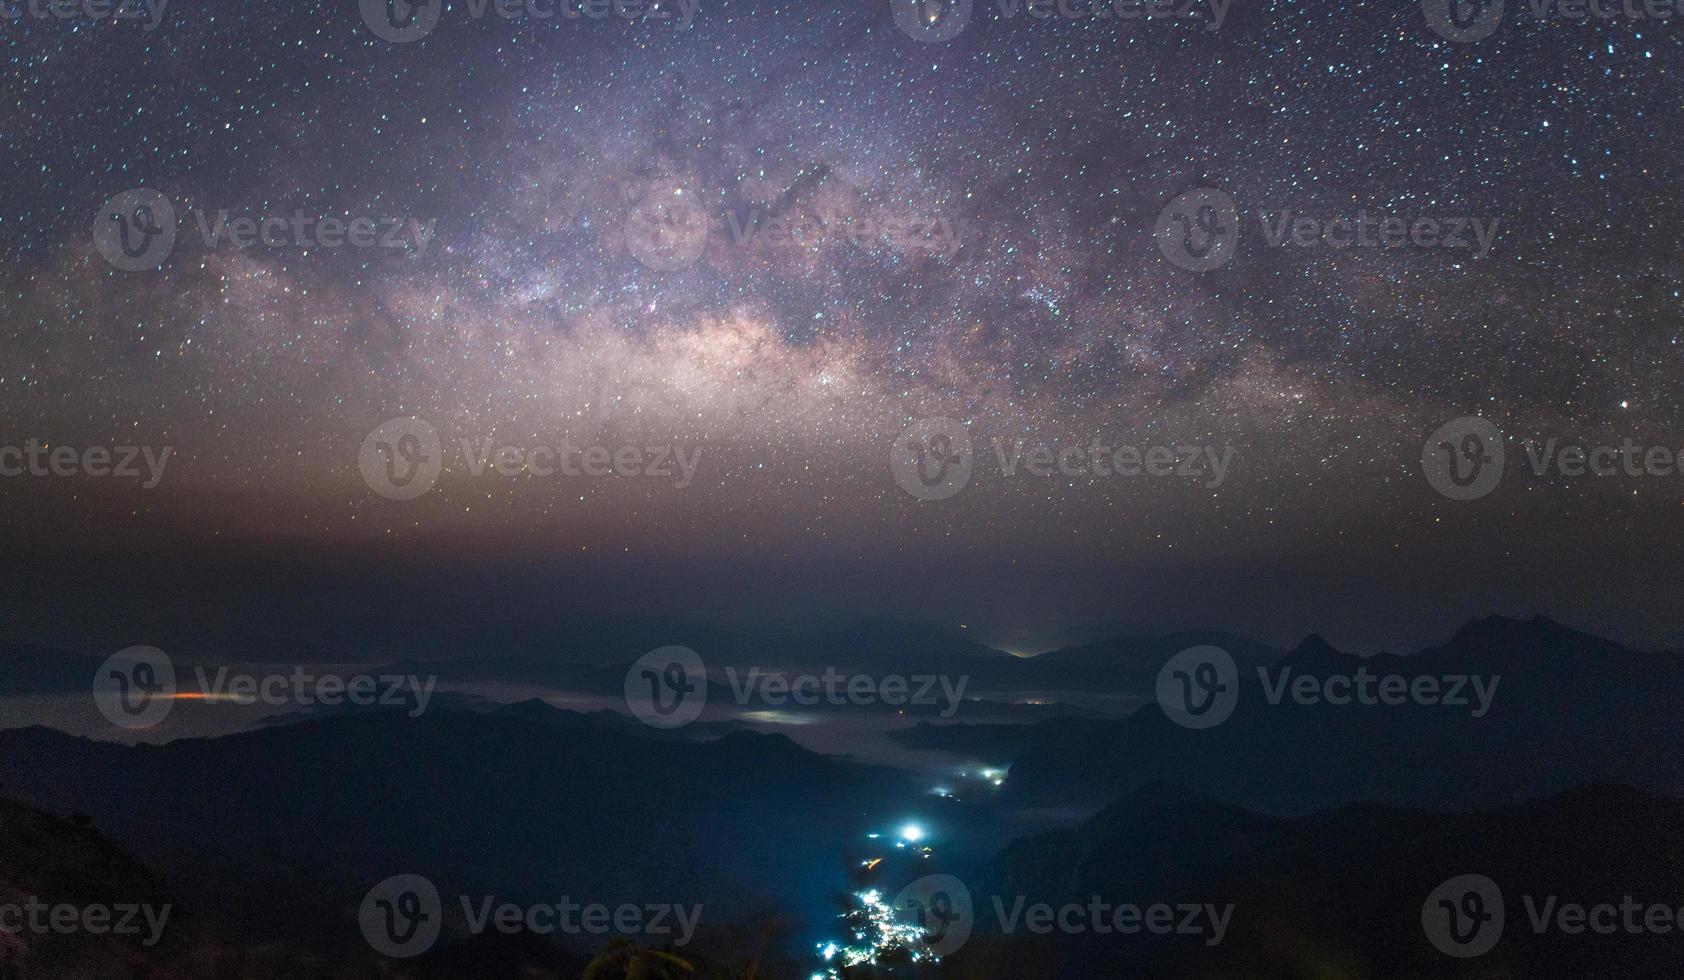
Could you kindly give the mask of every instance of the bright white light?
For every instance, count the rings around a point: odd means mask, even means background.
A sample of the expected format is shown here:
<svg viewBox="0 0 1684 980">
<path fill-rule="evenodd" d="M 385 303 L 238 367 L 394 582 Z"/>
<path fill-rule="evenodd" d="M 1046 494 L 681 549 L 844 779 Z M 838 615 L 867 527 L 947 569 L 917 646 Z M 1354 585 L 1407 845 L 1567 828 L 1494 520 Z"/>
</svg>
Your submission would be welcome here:
<svg viewBox="0 0 1684 980">
<path fill-rule="evenodd" d="M 915 843 L 923 839 L 925 835 L 924 829 L 920 826 L 916 824 L 908 824 L 900 829 L 900 835 L 902 839 L 908 842 Z"/>
</svg>

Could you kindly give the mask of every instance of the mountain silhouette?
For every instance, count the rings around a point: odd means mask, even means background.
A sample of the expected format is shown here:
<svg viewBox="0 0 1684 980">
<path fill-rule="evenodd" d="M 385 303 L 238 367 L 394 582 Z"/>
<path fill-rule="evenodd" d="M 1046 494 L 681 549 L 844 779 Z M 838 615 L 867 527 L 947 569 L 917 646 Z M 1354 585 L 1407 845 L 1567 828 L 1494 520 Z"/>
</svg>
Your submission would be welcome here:
<svg viewBox="0 0 1684 980">
<path fill-rule="evenodd" d="M 952 960 L 953 974 L 972 978 L 1109 976 L 1202 977 L 1672 977 L 1684 959 L 1684 936 L 1675 927 L 1684 889 L 1684 867 L 1665 857 L 1684 847 L 1684 801 L 1612 784 L 1592 784 L 1526 804 L 1445 814 L 1359 803 L 1293 819 L 1261 816 L 1179 787 L 1155 782 L 1124 795 L 1076 828 L 1021 839 L 1003 851 L 976 893 L 979 936 Z M 1087 902 L 1233 905 L 1231 926 L 1220 944 L 1182 937 L 1006 934 L 996 925 L 990 898 L 998 894 L 1054 906 Z M 1505 922 L 1495 948 L 1476 958 L 1452 958 L 1432 946 L 1423 926 L 1423 906 L 1440 884 L 1468 873 L 1490 878 L 1504 898 Z M 1541 933 L 1534 925 L 1546 904 L 1618 905 L 1629 897 L 1642 905 L 1669 908 L 1673 929 L 1656 933 L 1576 934 L 1547 922 Z"/>
<path fill-rule="evenodd" d="M 258 895 L 262 905 L 235 925 L 249 935 L 314 916 L 324 900 L 353 908 L 371 884 L 396 874 L 424 874 L 444 889 L 529 902 L 576 894 L 601 902 L 706 902 L 706 922 L 755 920 L 766 913 L 815 908 L 814 921 L 826 918 L 843 845 L 866 815 L 900 812 L 925 789 L 908 775 L 817 756 L 782 736 L 737 732 L 712 742 L 672 741 L 522 718 L 531 707 L 508 715 L 443 711 L 412 718 L 400 711 L 348 715 L 214 738 L 135 746 L 88 740 L 37 727 L 0 732 L 0 770 L 7 785 L 36 804 L 57 811 L 83 810 L 156 867 L 195 867 L 193 897 L 233 918 Z"/>
<path fill-rule="evenodd" d="M 1015 755 L 1006 788 L 1013 800 L 1034 805 L 1095 804 L 1158 779 L 1179 783 L 1264 813 L 1294 814 L 1365 800 L 1405 805 L 1456 808 L 1519 802 L 1591 781 L 1610 780 L 1664 792 L 1684 793 L 1684 765 L 1671 747 L 1684 737 L 1684 659 L 1673 653 L 1644 653 L 1537 618 L 1528 621 L 1492 617 L 1467 624 L 1448 643 L 1408 656 L 1389 654 L 1360 657 L 1339 652 L 1318 637 L 1309 638 L 1272 666 L 1240 665 L 1237 703 L 1230 719 L 1201 731 L 1177 725 L 1153 702 L 1124 720 L 1043 727 Z M 1293 695 L 1293 684 L 1359 674 L 1437 679 L 1464 678 L 1465 707 L 1437 704 L 1300 703 Z M 1488 710 L 1478 718 L 1476 677 L 1491 692 Z M 1449 694 L 1453 680 L 1440 680 L 1439 695 Z"/>
</svg>

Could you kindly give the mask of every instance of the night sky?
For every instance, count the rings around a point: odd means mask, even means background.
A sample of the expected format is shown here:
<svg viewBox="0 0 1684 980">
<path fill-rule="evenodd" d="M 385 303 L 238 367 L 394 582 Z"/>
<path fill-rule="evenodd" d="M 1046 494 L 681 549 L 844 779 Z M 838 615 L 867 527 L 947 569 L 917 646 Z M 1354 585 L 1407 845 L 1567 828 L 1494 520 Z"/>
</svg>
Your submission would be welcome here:
<svg viewBox="0 0 1684 980">
<path fill-rule="evenodd" d="M 0 443 L 172 447 L 161 481 L 79 477 L 1 478 L 8 636 L 142 643 L 162 618 L 211 619 L 259 595 L 301 610 L 362 606 L 359 618 L 640 612 L 731 620 L 886 613 L 956 627 L 1017 652 L 1124 628 L 1224 627 L 1286 642 L 1315 630 L 1358 650 L 1439 642 L 1468 615 L 1540 613 L 1637 643 L 1684 644 L 1684 476 L 1537 476 L 1527 466 L 1523 440 L 1684 448 L 1684 214 L 1679 20 L 1542 18 L 1518 0 L 1487 39 L 1449 42 L 1418 3 L 1250 2 L 1154 20 L 1008 16 L 990 0 L 948 41 L 901 28 L 888 0 L 706 0 L 661 19 L 500 17 L 452 0 L 424 39 L 398 43 L 375 35 L 354 0 L 247 3 L 174 0 L 157 23 L 29 16 L 25 0 L 6 0 L 26 16 L 0 21 L 0 123 L 9 162 L 0 200 Z M 697 462 L 693 478 L 472 476 L 458 444 L 680 448 Z M 1002 475 L 994 445 L 1227 447 L 1225 478 Z M 1423 441 L 1446 421 L 1485 417 L 1507 444 L 1503 484 L 1476 500 L 1447 499 L 1422 476 Z M 1487 246 L 1271 244 L 1280 211 L 1316 218 L 1392 217 L 1495 230 Z M 971 482 L 946 500 L 909 494 L 889 464 L 899 433 L 929 418 L 958 419 L 976 445 Z M 440 435 L 444 472 L 418 499 L 390 500 L 365 481 L 358 452 L 381 423 L 415 415 Z M 245 217 L 397 219 L 401 247 L 207 243 L 198 223 Z M 1169 260 L 1154 233 L 1171 202 L 1195 187 L 1220 190 L 1241 213 L 1230 259 L 1205 272 Z M 157 192 L 176 212 L 174 248 L 151 269 L 116 269 L 94 241 L 108 201 L 135 188 Z M 712 231 L 650 253 L 650 227 L 700 213 Z"/>
</svg>

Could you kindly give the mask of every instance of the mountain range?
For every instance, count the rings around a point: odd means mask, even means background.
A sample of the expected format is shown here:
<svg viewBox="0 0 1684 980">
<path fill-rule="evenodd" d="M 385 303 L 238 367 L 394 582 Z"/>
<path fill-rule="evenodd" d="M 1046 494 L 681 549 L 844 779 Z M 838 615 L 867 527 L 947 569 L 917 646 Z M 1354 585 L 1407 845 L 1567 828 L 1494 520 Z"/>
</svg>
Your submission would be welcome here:
<svg viewBox="0 0 1684 980">
<path fill-rule="evenodd" d="M 1005 786 L 1010 799 L 1025 806 L 1096 805 L 1154 781 L 1170 781 L 1264 813 L 1299 814 L 1359 801 L 1455 809 L 1516 803 L 1592 781 L 1616 781 L 1660 792 L 1684 794 L 1684 765 L 1674 748 L 1684 737 L 1684 656 L 1639 651 L 1569 629 L 1542 617 L 1524 621 L 1494 617 L 1470 622 L 1444 644 L 1413 655 L 1358 656 L 1341 653 L 1314 636 L 1272 665 L 1241 666 L 1233 715 L 1215 727 L 1194 730 L 1175 723 L 1153 702 L 1122 720 L 1090 719 L 1038 726 L 1018 744 Z M 1466 705 L 1357 703 L 1301 702 L 1290 692 L 1307 677 L 1317 692 L 1332 678 L 1355 678 L 1361 671 L 1372 677 L 1431 678 L 1444 696 L 1459 677 Z M 1491 697 L 1481 715 L 1477 690 L 1483 685 Z M 963 732 L 948 732 L 947 744 L 963 746 Z M 998 741 L 998 731 L 983 729 L 978 736 Z"/>
</svg>

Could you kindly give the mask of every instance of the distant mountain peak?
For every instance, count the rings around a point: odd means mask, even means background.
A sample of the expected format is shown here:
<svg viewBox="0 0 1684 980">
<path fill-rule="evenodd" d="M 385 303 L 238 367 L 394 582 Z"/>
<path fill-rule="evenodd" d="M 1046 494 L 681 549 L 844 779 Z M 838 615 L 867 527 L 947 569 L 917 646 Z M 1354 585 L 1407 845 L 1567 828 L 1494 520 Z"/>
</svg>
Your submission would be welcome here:
<svg viewBox="0 0 1684 980">
<path fill-rule="evenodd" d="M 539 697 L 531 697 L 505 705 L 498 709 L 498 713 L 521 716 L 535 716 L 546 717 L 563 711 Z"/>
<path fill-rule="evenodd" d="M 802 754 L 809 754 L 807 750 L 786 735 L 776 732 L 764 732 L 743 728 L 726 733 L 716 743 L 722 746 L 750 747 L 781 750 L 792 749 Z"/>
<path fill-rule="evenodd" d="M 1537 654 L 1557 652 L 1567 649 L 1612 653 L 1627 650 L 1620 644 L 1573 629 L 1543 615 L 1535 615 L 1528 619 L 1520 619 L 1496 614 L 1472 619 L 1458 629 L 1444 648 L 1468 652 L 1505 652 L 1517 654 Z"/>
<path fill-rule="evenodd" d="M 1342 657 L 1347 655 L 1333 646 L 1319 633 L 1313 633 L 1305 637 L 1288 655 L 1288 659 L 1317 659 L 1329 657 Z"/>
</svg>

